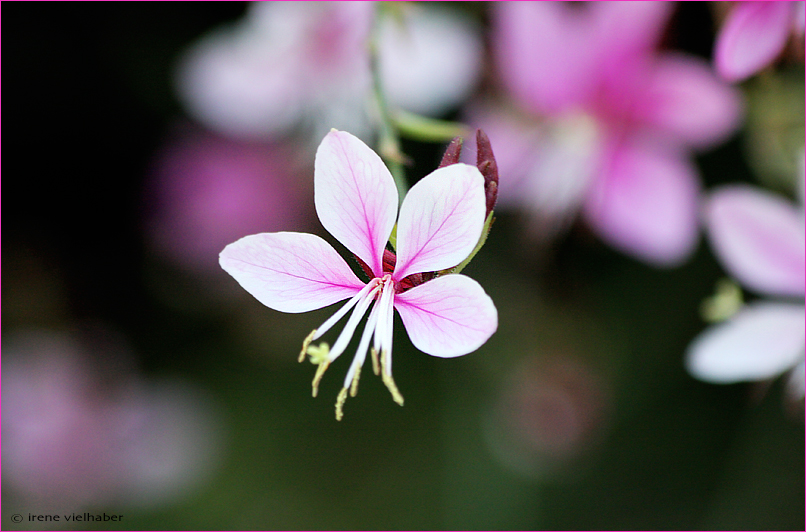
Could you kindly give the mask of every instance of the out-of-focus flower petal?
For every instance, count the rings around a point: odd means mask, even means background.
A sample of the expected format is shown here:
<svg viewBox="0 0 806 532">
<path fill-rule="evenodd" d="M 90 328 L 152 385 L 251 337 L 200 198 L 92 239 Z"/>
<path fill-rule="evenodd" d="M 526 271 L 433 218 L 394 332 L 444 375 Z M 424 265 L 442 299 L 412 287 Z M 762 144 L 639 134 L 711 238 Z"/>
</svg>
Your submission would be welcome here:
<svg viewBox="0 0 806 532">
<path fill-rule="evenodd" d="M 662 34 L 662 29 L 671 12 L 671 7 L 662 2 L 603 2 L 571 7 L 561 2 L 503 2 L 496 5 L 494 24 L 494 49 L 501 74 L 507 86 L 522 103 L 535 112 L 555 113 L 588 103 L 595 98 L 602 82 L 608 78 L 616 80 L 626 77 L 654 47 Z"/>
<path fill-rule="evenodd" d="M 373 2 L 353 2 L 349 1 L 317 2 L 278 1 L 274 2 L 250 2 L 246 23 L 255 30 L 272 39 L 275 49 L 274 53 L 291 50 L 301 54 L 304 62 L 298 65 L 307 75 L 314 77 L 308 81 L 354 73 L 354 69 L 367 66 L 366 47 L 376 8 Z"/>
<path fill-rule="evenodd" d="M 804 214 L 784 199 L 748 186 L 730 185 L 715 191 L 705 206 L 705 222 L 712 245 L 728 272 L 743 284 L 752 290 L 772 295 L 804 296 Z"/>
<path fill-rule="evenodd" d="M 718 36 L 715 48 L 715 64 L 718 73 L 729 81 L 739 81 L 754 74 L 772 62 L 782 52 L 791 29 L 792 1 L 771 1 L 769 2 L 739 2 L 733 8 Z"/>
<path fill-rule="evenodd" d="M 596 176 L 596 168 L 599 163 L 602 137 L 598 122 L 589 115 L 583 113 L 566 115 L 564 120 L 541 124 L 522 120 L 502 109 L 486 108 L 479 106 L 470 110 L 469 122 L 485 130 L 494 147 L 496 160 L 504 183 L 499 187 L 498 206 L 503 209 L 526 208 L 538 218 L 560 227 L 576 214 L 589 190 L 590 183 Z M 465 144 L 463 160 L 470 161 L 475 157 L 475 139 L 468 139 Z"/>
<path fill-rule="evenodd" d="M 298 108 L 295 112 L 294 125 L 301 125 L 317 140 L 333 128 L 350 131 L 362 138 L 369 136 L 371 131 L 366 111 L 366 99 L 371 86 L 367 42 L 375 11 L 374 2 L 293 2 L 255 2 L 250 5 L 248 23 L 272 41 L 254 53 L 280 57 L 294 83 L 293 90 Z"/>
<path fill-rule="evenodd" d="M 328 120 L 328 127 L 365 127 L 365 117 L 361 113 L 365 97 L 370 87 L 370 74 L 366 44 L 374 12 L 372 2 L 253 2 L 250 6 L 245 18 L 237 23 L 211 32 L 189 48 L 180 61 L 175 82 L 180 100 L 194 118 L 219 133 L 242 138 L 264 138 L 285 132 L 299 124 L 312 125 L 318 130 L 320 120 Z"/>
<path fill-rule="evenodd" d="M 708 382 L 721 383 L 762 380 L 774 377 L 795 366 L 804 354 L 804 307 L 800 305 L 760 302 L 748 306 L 724 323 L 708 328 L 695 339 L 688 349 L 686 363 L 689 372 L 697 378 Z"/>
<path fill-rule="evenodd" d="M 652 126 L 671 134 L 688 145 L 699 148 L 708 147 L 722 141 L 736 129 L 741 113 L 741 103 L 739 95 L 735 89 L 716 77 L 707 64 L 693 57 L 667 54 L 659 58 L 651 73 L 637 113 L 640 119 Z"/>
<path fill-rule="evenodd" d="M 453 274 L 439 277 L 395 296 L 395 305 L 413 344 L 422 351 L 433 356 L 448 358 L 464 355 L 473 351 L 482 345 L 496 331 L 498 322 L 497 311 L 491 299 L 477 282 L 463 275 Z"/>
<path fill-rule="evenodd" d="M 467 19 L 443 9 L 417 4 L 405 10 L 403 21 L 389 16 L 382 19 L 378 40 L 381 78 L 385 92 L 390 103 L 416 113 L 435 115 L 443 113 L 464 99 L 474 87 L 479 77 L 483 50 L 478 28 Z"/>
<path fill-rule="evenodd" d="M 410 189 L 401 206 L 397 232 L 397 258 L 394 275 L 397 280 L 413 273 L 439 270 L 456 266 L 468 256 L 478 242 L 484 224 L 485 210 L 484 179 L 477 167 L 459 163 L 438 169 L 422 179 Z"/>
<path fill-rule="evenodd" d="M 364 286 L 332 246 L 318 236 L 305 233 L 280 232 L 276 233 L 265 233 L 247 236 L 227 246 L 220 254 L 220 266 L 237 280 L 242 287 L 264 305 L 281 312 L 298 313 L 321 308 L 354 295 Z"/>
<path fill-rule="evenodd" d="M 803 37 L 806 24 L 806 2 L 802 1 L 794 2 L 792 21 L 793 25 L 792 26 L 794 32 L 801 37 Z"/>
<path fill-rule="evenodd" d="M 101 328 L 82 331 L 81 339 L 46 330 L 32 329 L 4 337 L 3 384 L 3 460 L 4 486 L 25 500 L 40 507 L 136 507 L 139 511 L 169 504 L 196 488 L 219 463 L 221 444 L 221 425 L 216 406 L 203 391 L 177 380 L 157 382 L 143 380 L 131 371 L 132 362 L 127 349 L 116 333 Z"/>
<path fill-rule="evenodd" d="M 286 129 L 298 119 L 302 102 L 298 97 L 299 76 L 294 70 L 299 61 L 292 51 L 280 50 L 266 33 L 236 27 L 229 27 L 212 32 L 193 45 L 181 59 L 175 81 L 179 98 L 194 119 L 216 131 L 233 137 L 262 138 Z"/>
<path fill-rule="evenodd" d="M 597 49 L 605 61 L 612 63 L 628 61 L 637 55 L 641 55 L 655 48 L 663 34 L 663 30 L 673 10 L 673 4 L 666 2 L 611 1 L 613 2 L 592 2 L 588 5 L 595 25 Z"/>
<path fill-rule="evenodd" d="M 559 2 L 501 2 L 494 5 L 493 41 L 495 45 L 494 51 L 503 81 L 523 105 L 536 112 L 558 112 L 586 100 L 593 89 L 592 82 L 596 74 L 597 48 L 592 39 L 588 13 L 583 10 L 571 9 Z"/>
<path fill-rule="evenodd" d="M 560 223 L 558 227 L 563 225 L 563 220 L 575 215 L 589 193 L 592 182 L 597 178 L 596 174 L 601 162 L 602 136 L 596 121 L 586 114 L 567 116 L 566 120 L 548 124 L 542 131 L 543 135 L 533 148 L 537 159 L 536 163 L 530 170 L 530 175 L 521 201 L 528 205 L 537 216 Z"/>
<path fill-rule="evenodd" d="M 205 392 L 176 379 L 144 383 L 137 392 L 128 397 L 125 405 L 115 413 L 127 429 L 118 448 L 120 454 L 122 475 L 128 479 L 130 497 L 140 507 L 152 507 L 164 505 L 166 501 L 179 499 L 194 485 L 201 484 L 208 479 L 220 453 L 217 449 L 221 446 L 220 421 L 215 406 Z"/>
<path fill-rule="evenodd" d="M 798 171 L 795 177 L 796 181 L 796 193 L 802 207 L 804 206 L 806 195 L 806 151 L 802 151 L 798 156 Z"/>
<path fill-rule="evenodd" d="M 586 219 L 605 241 L 625 252 L 657 266 L 669 267 L 678 265 L 690 255 L 697 243 L 697 198 L 699 187 L 696 173 L 687 160 L 674 152 L 666 151 L 661 148 L 634 141 L 617 146 L 604 160 L 601 175 L 584 207 Z"/>
<path fill-rule="evenodd" d="M 147 223 L 148 235 L 158 252 L 182 267 L 200 273 L 214 272 L 220 274 L 217 259 L 218 254 L 225 245 L 246 234 L 276 230 L 290 226 L 305 226 L 307 218 L 314 219 L 313 211 L 301 197 L 305 186 L 284 163 L 295 153 L 286 146 L 266 143 L 246 143 L 219 136 L 182 124 L 173 131 L 155 159 L 153 175 L 144 193 L 150 213 Z"/>
<path fill-rule="evenodd" d="M 533 168 L 537 166 L 539 159 L 536 147 L 542 134 L 535 122 L 527 120 L 519 120 L 515 114 L 490 106 L 476 105 L 469 109 L 466 119 L 468 123 L 484 130 L 493 146 L 499 174 L 504 177 L 504 183 L 499 182 L 498 197 L 498 207 L 515 208 L 523 205 L 525 184 Z M 477 149 L 475 139 L 472 135 L 464 141 L 461 159 L 470 164 L 475 164 Z"/>
<path fill-rule="evenodd" d="M 315 161 L 314 196 L 316 211 L 324 227 L 349 250 L 365 262 L 379 278 L 383 274 L 382 257 L 384 249 L 395 223 L 398 203 L 398 194 L 393 178 L 379 156 L 360 140 L 349 133 L 333 130 L 327 135 L 318 148 Z"/>
</svg>

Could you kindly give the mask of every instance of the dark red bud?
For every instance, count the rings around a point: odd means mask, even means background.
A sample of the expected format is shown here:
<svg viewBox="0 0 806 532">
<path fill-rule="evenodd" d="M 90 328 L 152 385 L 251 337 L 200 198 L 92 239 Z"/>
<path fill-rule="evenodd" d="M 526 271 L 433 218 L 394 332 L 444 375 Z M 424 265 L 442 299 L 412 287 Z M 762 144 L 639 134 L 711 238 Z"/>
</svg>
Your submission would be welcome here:
<svg viewBox="0 0 806 532">
<path fill-rule="evenodd" d="M 499 177 L 497 164 L 494 156 L 489 138 L 482 129 L 478 129 L 476 134 L 477 150 L 477 167 L 484 177 L 485 183 L 486 210 L 485 217 L 493 210 L 497 199 Z"/>
<path fill-rule="evenodd" d="M 400 293 L 407 290 L 422 283 L 422 273 L 416 273 L 408 276 L 403 279 L 399 282 L 398 289 Z"/>
<path fill-rule="evenodd" d="M 370 267 L 362 260 L 357 256 L 354 253 L 353 256 L 363 271 L 367 276 L 369 279 L 373 279 L 375 276 Z"/>
<path fill-rule="evenodd" d="M 387 249 L 384 249 L 383 260 L 382 258 L 383 264 L 383 270 L 385 273 L 389 273 L 393 272 L 396 262 L 396 257 L 395 253 Z"/>
<path fill-rule="evenodd" d="M 400 292 L 402 292 L 419 285 L 431 280 L 435 277 L 435 272 L 423 272 L 409 275 L 400 281 L 398 287 Z"/>
<path fill-rule="evenodd" d="M 477 135 L 478 152 L 477 157 L 477 166 L 485 179 L 485 191 L 487 210 L 486 216 L 491 211 L 497 197 L 498 174 L 497 167 L 492 151 L 489 140 L 482 130 L 478 130 Z M 440 163 L 439 168 L 459 163 L 463 142 L 463 137 L 456 137 L 448 145 Z M 435 272 L 423 272 L 409 275 L 398 283 L 397 289 L 402 292 L 431 280 L 436 276 Z M 383 256 L 383 273 L 393 273 L 396 262 L 396 254 L 385 248 Z M 374 275 L 369 266 L 356 256 L 355 257 L 362 269 L 372 279 Z"/>
<path fill-rule="evenodd" d="M 393 273 L 396 262 L 396 257 L 395 253 L 385 248 L 382 260 L 383 273 Z M 372 270 L 364 261 L 354 254 L 352 255 L 366 275 L 371 279 L 375 278 L 376 276 Z"/>
<path fill-rule="evenodd" d="M 449 144 L 445 152 L 439 165 L 440 168 L 454 164 L 459 162 L 461 152 L 463 144 L 463 137 L 455 137 Z"/>
</svg>

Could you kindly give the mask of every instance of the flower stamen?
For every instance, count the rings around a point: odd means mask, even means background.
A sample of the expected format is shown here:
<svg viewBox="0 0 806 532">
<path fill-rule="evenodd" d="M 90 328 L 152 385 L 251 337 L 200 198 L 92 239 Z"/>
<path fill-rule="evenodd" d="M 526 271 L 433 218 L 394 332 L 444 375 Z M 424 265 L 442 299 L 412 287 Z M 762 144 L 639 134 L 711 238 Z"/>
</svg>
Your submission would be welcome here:
<svg viewBox="0 0 806 532">
<path fill-rule="evenodd" d="M 339 421 L 343 418 L 343 406 L 346 400 L 347 396 L 347 388 L 343 388 L 340 392 L 337 397 L 336 408 L 336 420 Z"/>
<path fill-rule="evenodd" d="M 335 313 L 322 324 L 319 328 L 315 329 L 312 337 L 310 338 L 313 340 L 319 338 L 324 334 L 343 317 L 361 300 L 365 298 L 368 292 L 376 288 L 378 283 L 374 281 L 371 281 L 352 297 Z"/>
<path fill-rule="evenodd" d="M 312 363 L 319 365 L 312 383 L 312 394 L 315 398 L 318 393 L 318 386 L 324 374 L 331 362 L 341 354 L 349 343 L 359 322 L 366 312 L 379 290 L 380 281 L 373 280 L 369 283 L 333 316 L 327 320 L 320 328 L 315 330 L 305 339 L 300 359 L 304 359 L 304 354 L 308 354 Z M 353 306 L 355 307 L 344 328 L 331 349 L 327 343 L 323 342 L 318 346 L 310 345 L 311 341 L 319 337 L 349 311 Z M 368 344 L 369 340 L 367 335 L 364 345 Z M 357 377 L 353 386 L 357 388 Z M 372 321 L 372 315 L 377 313 L 371 312 L 370 321 Z M 339 412 L 342 406 L 338 406 Z"/>
<path fill-rule="evenodd" d="M 325 342 L 320 342 L 319 346 L 313 345 L 307 347 L 306 353 L 310 358 L 311 364 L 318 365 L 324 362 L 328 359 L 330 350 L 329 345 Z"/>
<path fill-rule="evenodd" d="M 373 372 L 376 376 L 380 374 L 380 366 L 378 357 L 378 353 L 375 347 L 370 348 L 371 359 L 372 359 Z"/>
<path fill-rule="evenodd" d="M 376 302 L 371 310 L 355 356 L 346 376 L 344 384 L 345 387 L 357 388 L 357 383 L 351 384 L 357 372 L 362 367 L 366 357 L 367 351 L 372 334 L 376 327 L 380 305 Z M 351 396 L 356 396 L 354 391 Z"/>
<path fill-rule="evenodd" d="M 388 369 L 390 358 L 388 351 L 383 350 L 381 357 L 382 380 L 390 392 L 394 400 L 398 405 L 403 406 L 404 400 L 397 387 Z"/>
<path fill-rule="evenodd" d="M 325 372 L 331 363 L 326 358 L 323 362 L 319 363 L 315 376 L 312 383 L 312 396 L 316 397 L 318 393 L 318 386 Z"/>
<path fill-rule="evenodd" d="M 354 377 L 353 377 L 350 389 L 350 396 L 354 398 L 357 394 L 358 384 L 361 372 L 361 367 L 359 366 L 356 370 Z"/>
<path fill-rule="evenodd" d="M 313 338 L 317 331 L 317 329 L 315 329 L 304 339 L 303 343 L 302 348 L 299 355 L 298 360 L 300 363 L 304 361 L 306 354 L 308 354 L 308 348 Z"/>
<path fill-rule="evenodd" d="M 344 328 L 337 339 L 333 347 L 329 357 L 331 361 L 336 359 L 345 349 L 351 340 L 360 321 L 363 317 L 378 290 L 377 284 L 371 282 L 368 286 L 373 285 L 372 290 L 367 293 L 358 303 L 353 311 Z"/>
</svg>

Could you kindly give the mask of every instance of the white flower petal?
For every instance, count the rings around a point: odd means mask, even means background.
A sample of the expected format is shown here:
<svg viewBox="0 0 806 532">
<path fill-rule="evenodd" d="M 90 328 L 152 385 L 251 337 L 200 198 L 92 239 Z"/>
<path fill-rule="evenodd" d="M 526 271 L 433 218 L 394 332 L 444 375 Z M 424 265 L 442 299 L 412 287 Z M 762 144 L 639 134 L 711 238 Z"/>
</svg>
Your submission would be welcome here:
<svg viewBox="0 0 806 532">
<path fill-rule="evenodd" d="M 395 304 L 410 338 L 415 347 L 430 355 L 443 358 L 449 358 L 465 355 L 479 348 L 496 331 L 498 323 L 497 310 L 492 300 L 475 280 L 460 274 L 453 274 L 439 277 L 395 296 Z"/>
<path fill-rule="evenodd" d="M 413 4 L 403 11 L 403 21 L 393 17 L 383 17 L 379 37 L 379 50 L 381 78 L 390 103 L 416 113 L 435 115 L 445 112 L 465 98 L 474 87 L 481 71 L 482 44 L 478 29 L 469 20 L 447 10 L 419 4 Z"/>
<path fill-rule="evenodd" d="M 773 295 L 804 296 L 804 213 L 785 199 L 756 188 L 744 185 L 730 185 L 721 188 L 714 192 L 705 206 L 705 221 L 713 248 L 729 273 L 751 290 Z"/>
<path fill-rule="evenodd" d="M 401 207 L 397 231 L 397 259 L 394 276 L 399 280 L 413 273 L 440 270 L 458 265 L 468 256 L 478 242 L 484 223 L 485 207 L 484 178 L 475 166 L 459 163 L 438 169 L 422 179 L 410 189 Z"/>
<path fill-rule="evenodd" d="M 804 307 L 800 305 L 766 302 L 750 304 L 726 322 L 708 328 L 695 339 L 688 349 L 686 363 L 688 371 L 698 379 L 715 383 L 728 383 L 763 380 L 775 377 L 796 365 L 804 357 Z"/>
<path fill-rule="evenodd" d="M 282 232 L 278 233 L 265 233 L 247 236 L 229 245 L 221 252 L 219 260 L 221 267 L 236 279 L 240 285 L 263 304 L 281 312 L 298 313 L 317 309 L 351 297 L 365 286 L 355 275 L 346 263 L 328 243 L 316 235 L 301 233 Z"/>
<path fill-rule="evenodd" d="M 382 274 L 382 254 L 395 223 L 398 201 L 398 193 L 392 176 L 378 155 L 359 139 L 349 133 L 333 130 L 327 135 L 318 148 L 315 163 L 314 187 L 316 211 L 324 227 L 349 250 L 365 262 L 379 278 Z"/>
</svg>

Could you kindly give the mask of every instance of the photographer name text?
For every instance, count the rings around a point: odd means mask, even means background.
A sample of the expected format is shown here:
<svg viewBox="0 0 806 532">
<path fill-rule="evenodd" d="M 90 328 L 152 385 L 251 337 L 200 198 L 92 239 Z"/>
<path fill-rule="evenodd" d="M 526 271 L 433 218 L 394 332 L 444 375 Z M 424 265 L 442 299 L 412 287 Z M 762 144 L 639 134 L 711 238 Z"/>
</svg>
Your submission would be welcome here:
<svg viewBox="0 0 806 532">
<path fill-rule="evenodd" d="M 113 521 L 117 522 L 122 521 L 124 515 L 108 514 L 104 513 L 100 514 L 86 513 L 56 514 L 35 514 L 29 513 L 27 520 L 33 522 L 96 522 L 94 521 L 105 522 Z"/>
</svg>

